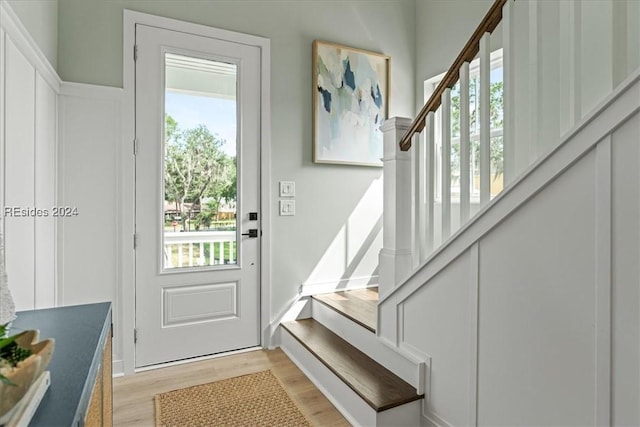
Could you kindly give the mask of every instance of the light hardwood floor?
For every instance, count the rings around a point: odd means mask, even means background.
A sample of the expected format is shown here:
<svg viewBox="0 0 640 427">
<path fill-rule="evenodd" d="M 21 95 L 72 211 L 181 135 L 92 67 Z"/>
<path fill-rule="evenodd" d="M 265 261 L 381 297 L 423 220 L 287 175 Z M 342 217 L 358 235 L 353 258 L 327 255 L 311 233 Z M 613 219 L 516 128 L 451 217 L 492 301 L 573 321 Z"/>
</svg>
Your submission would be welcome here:
<svg viewBox="0 0 640 427">
<path fill-rule="evenodd" d="M 159 393 L 270 369 L 279 380 L 305 417 L 315 426 L 349 426 L 349 424 L 324 396 L 280 349 L 274 350 L 258 350 L 240 354 L 147 371 L 128 376 L 113 379 L 113 415 L 114 426 L 154 426 L 154 395 Z"/>
</svg>

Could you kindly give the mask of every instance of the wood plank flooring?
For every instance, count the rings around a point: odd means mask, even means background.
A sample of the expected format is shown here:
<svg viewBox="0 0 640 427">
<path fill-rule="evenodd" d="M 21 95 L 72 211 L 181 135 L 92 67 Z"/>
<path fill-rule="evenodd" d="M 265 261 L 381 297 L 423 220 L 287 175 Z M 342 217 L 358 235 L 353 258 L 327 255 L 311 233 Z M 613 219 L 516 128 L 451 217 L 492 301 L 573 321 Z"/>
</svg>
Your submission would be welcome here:
<svg viewBox="0 0 640 427">
<path fill-rule="evenodd" d="M 283 327 L 326 366 L 375 410 L 379 412 L 420 399 L 424 395 L 418 395 L 415 388 L 378 363 L 313 319 L 302 319 L 282 323 Z"/>
<path fill-rule="evenodd" d="M 377 325 L 377 316 L 378 288 L 367 288 L 365 289 L 358 289 L 325 294 L 314 295 L 313 298 L 323 303 L 364 327 L 375 333 Z"/>
<path fill-rule="evenodd" d="M 328 400 L 324 396 L 281 350 L 258 350 L 240 354 L 147 371 L 128 376 L 113 379 L 114 426 L 132 426 L 139 427 L 154 426 L 154 395 L 159 393 L 270 369 L 279 380 L 305 417 L 315 426 L 349 426 L 349 424 Z"/>
</svg>

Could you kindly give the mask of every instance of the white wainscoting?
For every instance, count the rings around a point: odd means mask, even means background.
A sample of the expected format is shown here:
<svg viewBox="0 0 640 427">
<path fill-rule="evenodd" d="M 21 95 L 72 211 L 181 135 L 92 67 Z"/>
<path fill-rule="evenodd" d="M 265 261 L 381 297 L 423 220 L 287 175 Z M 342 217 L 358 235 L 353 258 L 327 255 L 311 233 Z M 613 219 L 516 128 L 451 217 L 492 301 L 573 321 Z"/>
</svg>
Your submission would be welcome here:
<svg viewBox="0 0 640 427">
<path fill-rule="evenodd" d="M 53 210 L 56 204 L 57 162 L 57 94 L 60 84 L 59 78 L 6 2 L 0 2 L 0 67 L 2 71 L 0 85 L 0 103 L 3 107 L 0 116 L 0 135 L 1 177 L 4 185 L 0 187 L 0 198 L 3 222 L 2 229 L 5 236 L 7 270 L 10 288 L 18 310 L 51 307 L 56 305 L 56 220 Z M 5 209 L 12 207 L 25 211 L 9 212 Z"/>
<path fill-rule="evenodd" d="M 0 2 L 0 90 L 0 164 L 1 168 L 0 203 L 6 240 L 6 257 L 10 288 L 19 310 L 107 301 L 114 301 L 114 373 L 123 372 L 122 353 L 123 343 L 118 288 L 120 273 L 117 261 L 120 242 L 120 201 L 116 193 L 122 184 L 119 168 L 122 138 L 122 89 L 62 82 L 7 2 Z M 4 207 L 46 209 L 48 217 L 14 217 L 5 215 Z M 53 207 L 77 207 L 77 216 L 54 218 Z"/>
<path fill-rule="evenodd" d="M 117 260 L 120 246 L 120 201 L 117 192 L 121 184 L 119 169 L 122 139 L 122 89 L 63 82 L 59 98 L 60 146 L 59 156 L 60 168 L 59 205 L 77 207 L 78 215 L 61 221 L 59 239 L 59 305 L 70 305 L 106 301 L 113 301 L 114 340 L 113 345 L 114 373 L 122 373 L 122 348 L 121 301 L 118 287 L 120 272 Z"/>
<path fill-rule="evenodd" d="M 400 288 L 382 298 L 381 312 L 389 320 L 399 318 L 394 330 L 385 327 L 388 340 L 431 356 L 430 380 L 426 397 L 426 417 L 436 424 L 471 425 L 640 425 L 640 136 L 640 75 L 636 73 L 594 112 L 568 138 L 564 145 L 528 171 L 524 177 L 473 224 L 458 234 L 450 246 L 436 255 Z"/>
</svg>

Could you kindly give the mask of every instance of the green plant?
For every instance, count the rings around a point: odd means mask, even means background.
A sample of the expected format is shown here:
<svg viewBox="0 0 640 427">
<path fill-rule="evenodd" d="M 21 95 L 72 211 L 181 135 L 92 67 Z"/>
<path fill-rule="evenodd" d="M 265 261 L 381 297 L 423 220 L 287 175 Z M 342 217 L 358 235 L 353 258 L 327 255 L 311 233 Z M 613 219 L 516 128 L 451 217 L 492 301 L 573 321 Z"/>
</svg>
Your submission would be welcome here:
<svg viewBox="0 0 640 427">
<path fill-rule="evenodd" d="M 0 382 L 12 385 L 12 384 L 4 374 L 10 372 L 20 362 L 32 355 L 30 350 L 22 347 L 15 341 L 26 332 L 22 332 L 11 336 L 7 336 L 7 325 L 0 325 Z"/>
</svg>

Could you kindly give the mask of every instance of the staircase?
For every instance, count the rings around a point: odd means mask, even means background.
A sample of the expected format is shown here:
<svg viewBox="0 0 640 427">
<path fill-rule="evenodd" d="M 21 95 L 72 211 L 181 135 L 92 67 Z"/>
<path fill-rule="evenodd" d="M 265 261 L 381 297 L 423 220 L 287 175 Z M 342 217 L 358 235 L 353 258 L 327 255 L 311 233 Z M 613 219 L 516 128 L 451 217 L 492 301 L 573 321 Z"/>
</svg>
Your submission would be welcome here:
<svg viewBox="0 0 640 427">
<path fill-rule="evenodd" d="M 283 322 L 281 330 L 281 347 L 352 424 L 371 426 L 420 426 L 422 394 L 420 380 L 423 368 L 419 362 L 409 360 L 382 343 L 376 336 L 378 292 L 376 287 L 317 295 L 305 299 L 306 314 L 295 320 Z"/>
<path fill-rule="evenodd" d="M 384 234 L 379 266 L 379 291 L 366 290 L 317 295 L 300 301 L 305 306 L 295 320 L 283 323 L 280 345 L 353 425 L 639 425 L 640 286 L 638 266 L 640 226 L 640 67 L 640 4 L 634 0 L 586 1 L 496 0 L 414 120 L 396 117 L 384 121 Z M 493 92 L 500 93 L 501 103 L 492 102 Z M 496 87 L 493 74 L 502 74 L 502 81 Z M 501 45 L 502 54 L 491 51 Z"/>
<path fill-rule="evenodd" d="M 384 240 L 379 267 L 378 338 L 429 356 L 430 373 L 423 409 L 424 423 L 440 426 L 459 425 L 640 425 L 640 316 L 640 144 L 640 37 L 640 3 L 634 0 L 583 1 L 579 0 L 496 0 L 447 73 L 439 81 L 415 120 L 397 117 L 384 121 Z"/>
</svg>

